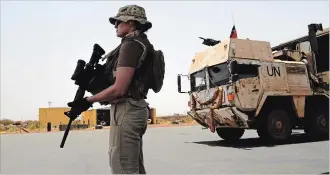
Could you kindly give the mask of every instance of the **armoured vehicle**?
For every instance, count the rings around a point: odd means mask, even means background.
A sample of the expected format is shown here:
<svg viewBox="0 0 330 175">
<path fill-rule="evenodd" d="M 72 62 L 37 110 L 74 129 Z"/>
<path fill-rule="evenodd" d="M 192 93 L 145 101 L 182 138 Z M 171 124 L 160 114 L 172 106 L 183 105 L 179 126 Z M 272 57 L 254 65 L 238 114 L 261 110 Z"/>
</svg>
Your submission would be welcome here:
<svg viewBox="0 0 330 175">
<path fill-rule="evenodd" d="M 288 139 L 294 129 L 304 129 L 308 136 L 315 136 L 328 135 L 329 129 L 329 28 L 323 30 L 322 24 L 309 24 L 308 29 L 308 35 L 273 47 L 266 41 L 231 38 L 223 41 L 203 42 L 209 45 L 205 50 L 196 54 L 192 60 L 188 75 L 179 74 L 177 80 L 179 93 L 188 93 L 190 99 L 188 103 L 189 109 L 188 114 L 201 125 L 210 129 L 212 133 L 216 132 L 223 140 L 236 140 L 242 137 L 246 129 L 252 129 L 256 130 L 260 138 L 267 141 L 284 141 Z M 187 92 L 181 92 L 181 77 L 188 77 L 191 89 Z"/>
</svg>

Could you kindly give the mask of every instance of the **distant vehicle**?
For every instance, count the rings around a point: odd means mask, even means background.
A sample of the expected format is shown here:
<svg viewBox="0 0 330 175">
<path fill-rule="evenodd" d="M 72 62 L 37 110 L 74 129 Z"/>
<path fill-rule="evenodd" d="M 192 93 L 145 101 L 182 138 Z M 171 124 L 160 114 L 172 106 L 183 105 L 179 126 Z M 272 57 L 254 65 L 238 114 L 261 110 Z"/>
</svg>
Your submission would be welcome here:
<svg viewBox="0 0 330 175">
<path fill-rule="evenodd" d="M 246 129 L 255 129 L 261 139 L 269 141 L 286 141 L 291 134 L 293 129 L 304 129 L 307 134 L 313 137 L 323 135 L 329 135 L 329 28 L 323 30 L 322 24 L 311 24 L 307 26 L 310 31 L 308 35 L 271 48 L 270 43 L 266 41 L 259 41 L 248 39 L 241 39 L 231 38 L 224 41 L 211 42 L 207 49 L 195 55 L 190 66 L 188 75 L 178 75 L 178 93 L 188 93 L 190 98 L 189 105 L 190 109 L 188 114 L 202 126 L 209 128 L 211 132 L 216 132 L 223 140 L 236 140 L 241 138 Z M 181 76 L 187 76 L 190 82 L 190 92 L 181 92 Z"/>
</svg>

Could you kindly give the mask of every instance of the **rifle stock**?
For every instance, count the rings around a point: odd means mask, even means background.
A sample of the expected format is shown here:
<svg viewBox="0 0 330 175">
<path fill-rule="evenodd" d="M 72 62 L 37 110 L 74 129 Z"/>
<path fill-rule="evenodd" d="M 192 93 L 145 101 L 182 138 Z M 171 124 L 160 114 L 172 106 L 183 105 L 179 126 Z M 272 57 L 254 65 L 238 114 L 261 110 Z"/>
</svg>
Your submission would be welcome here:
<svg viewBox="0 0 330 175">
<path fill-rule="evenodd" d="M 79 86 L 76 92 L 75 96 L 74 101 L 80 100 L 84 97 L 87 86 L 90 81 L 94 76 L 95 69 L 96 65 L 100 59 L 101 57 L 105 52 L 98 44 L 94 44 L 92 56 L 91 57 L 89 63 L 85 65 L 85 61 L 83 60 L 78 60 L 78 62 L 75 70 L 74 73 L 70 79 L 75 80 L 75 84 Z M 63 113 L 68 117 L 69 117 L 69 121 L 66 129 L 63 136 L 60 146 L 60 148 L 63 148 L 70 130 L 72 122 L 78 117 L 73 115 L 75 114 L 71 114 L 71 112 L 72 108 L 71 107 L 70 111 L 67 111 Z"/>
</svg>

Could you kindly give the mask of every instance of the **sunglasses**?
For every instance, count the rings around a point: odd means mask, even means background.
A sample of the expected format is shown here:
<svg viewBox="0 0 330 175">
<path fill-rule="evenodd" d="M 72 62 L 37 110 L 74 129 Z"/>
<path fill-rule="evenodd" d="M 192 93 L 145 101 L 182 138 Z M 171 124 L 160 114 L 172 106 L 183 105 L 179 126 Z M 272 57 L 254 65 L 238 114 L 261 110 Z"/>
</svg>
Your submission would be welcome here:
<svg viewBox="0 0 330 175">
<path fill-rule="evenodd" d="M 116 20 L 115 24 L 115 28 L 117 28 L 120 23 L 122 23 L 122 21 L 118 20 Z"/>
</svg>

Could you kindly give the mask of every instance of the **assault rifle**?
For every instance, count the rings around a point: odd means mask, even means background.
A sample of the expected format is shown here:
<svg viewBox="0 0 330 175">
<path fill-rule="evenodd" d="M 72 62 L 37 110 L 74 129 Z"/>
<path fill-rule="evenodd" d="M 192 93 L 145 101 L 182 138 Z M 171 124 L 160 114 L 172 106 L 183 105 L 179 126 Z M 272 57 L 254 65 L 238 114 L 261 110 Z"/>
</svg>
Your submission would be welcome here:
<svg viewBox="0 0 330 175">
<path fill-rule="evenodd" d="M 90 59 L 89 63 L 87 63 L 83 60 L 79 59 L 76 67 L 71 79 L 75 81 L 75 84 L 79 86 L 76 92 L 75 96 L 74 101 L 84 98 L 85 92 L 88 88 L 88 84 L 92 81 L 99 72 L 102 71 L 102 66 L 98 63 L 100 59 L 105 52 L 98 44 L 94 44 L 93 48 L 93 52 Z M 60 148 L 63 148 L 70 129 L 72 123 L 74 119 L 78 117 L 71 113 L 72 107 L 70 111 L 63 112 L 70 119 L 61 142 Z"/>
<path fill-rule="evenodd" d="M 203 40 L 203 43 L 202 44 L 209 46 L 213 46 L 221 42 L 220 40 L 216 40 L 208 38 L 204 39 L 206 38 L 200 37 L 199 38 Z"/>
</svg>

